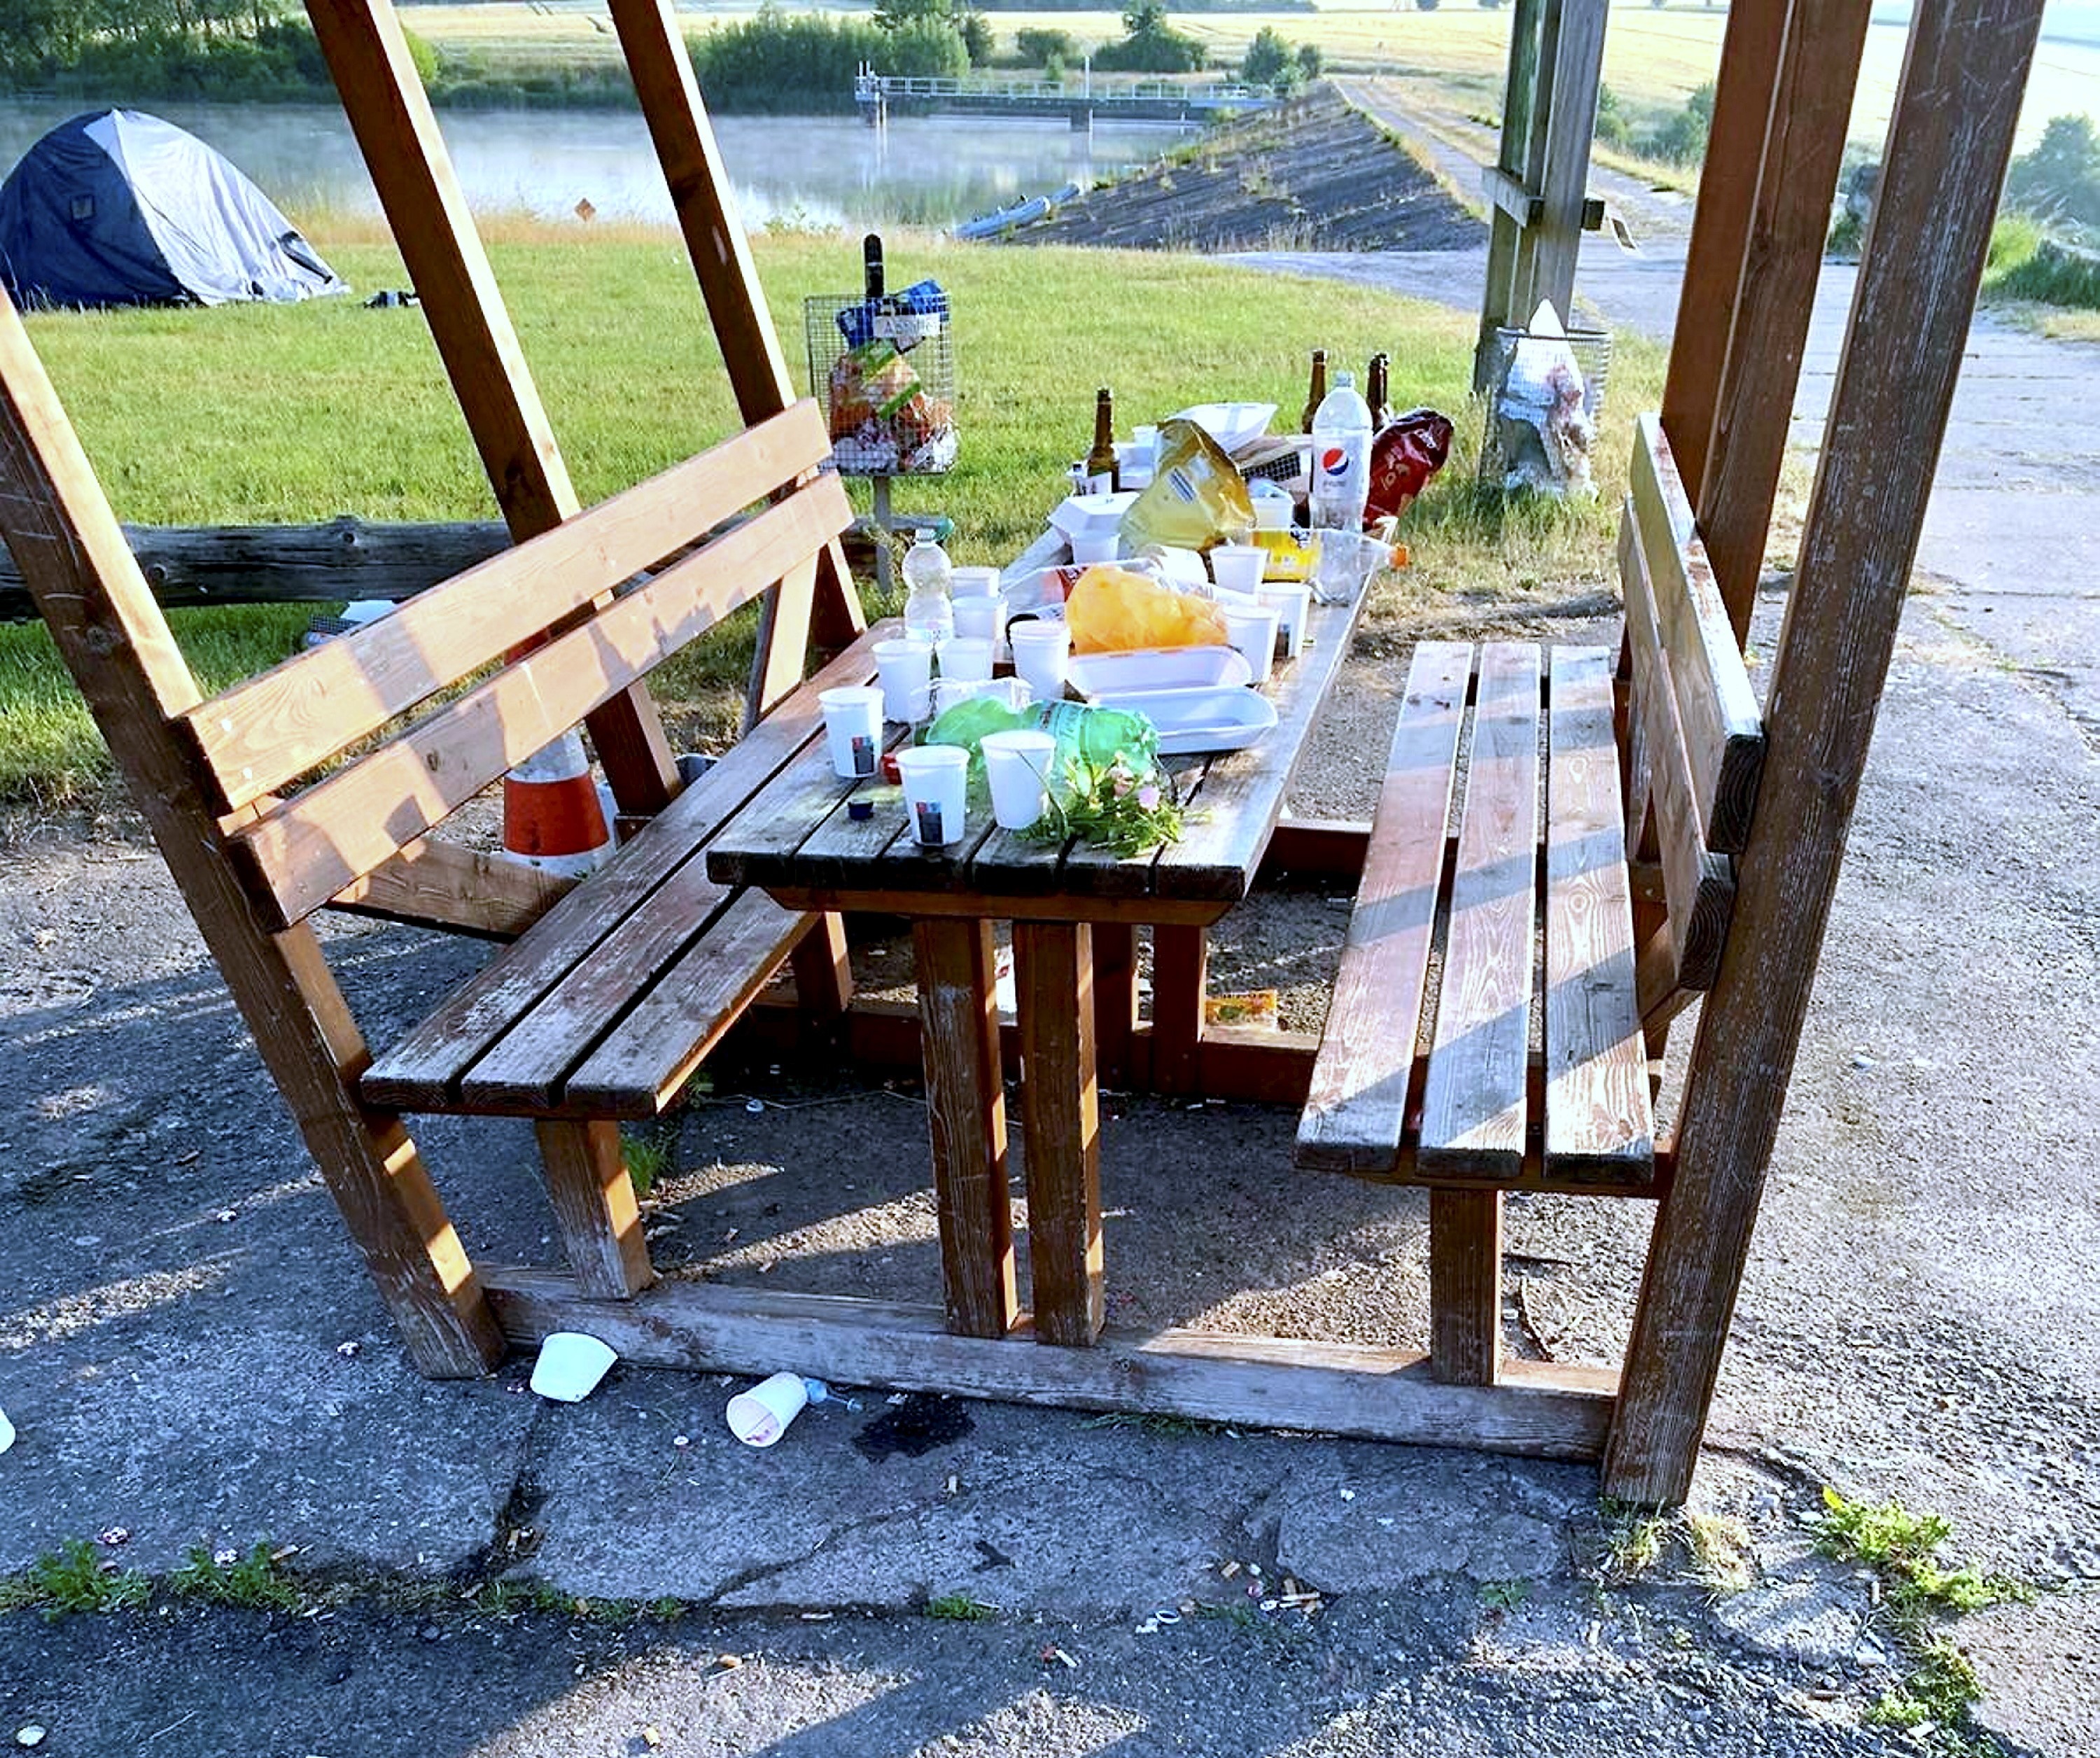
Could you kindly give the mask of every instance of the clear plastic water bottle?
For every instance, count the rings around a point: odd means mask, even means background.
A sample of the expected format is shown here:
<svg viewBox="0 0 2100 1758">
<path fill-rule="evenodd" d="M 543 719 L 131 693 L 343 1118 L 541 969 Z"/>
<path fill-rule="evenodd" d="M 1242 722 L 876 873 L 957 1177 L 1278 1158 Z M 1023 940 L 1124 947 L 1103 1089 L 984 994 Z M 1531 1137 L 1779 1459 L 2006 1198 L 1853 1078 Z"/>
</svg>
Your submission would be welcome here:
<svg viewBox="0 0 2100 1758">
<path fill-rule="evenodd" d="M 1369 405 L 1354 387 L 1352 374 L 1344 369 L 1335 374 L 1335 386 L 1320 404 L 1312 425 L 1312 478 L 1309 500 L 1309 521 L 1312 528 L 1360 533 L 1363 529 L 1368 491 L 1372 426 Z"/>
<path fill-rule="evenodd" d="M 929 532 L 921 528 L 902 563 L 902 573 L 909 592 L 902 615 L 907 636 L 935 643 L 949 639 L 955 633 L 951 587 L 952 570 L 950 558 Z"/>
</svg>

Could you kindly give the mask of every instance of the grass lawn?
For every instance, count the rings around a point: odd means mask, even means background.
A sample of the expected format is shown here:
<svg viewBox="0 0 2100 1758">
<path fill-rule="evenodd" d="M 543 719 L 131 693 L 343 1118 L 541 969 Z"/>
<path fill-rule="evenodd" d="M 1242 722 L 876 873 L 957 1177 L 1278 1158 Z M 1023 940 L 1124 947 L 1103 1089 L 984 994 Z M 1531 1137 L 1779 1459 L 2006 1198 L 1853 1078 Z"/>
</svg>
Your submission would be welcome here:
<svg viewBox="0 0 2100 1758">
<path fill-rule="evenodd" d="M 1415 513 L 1417 564 L 1401 592 L 1410 603 L 1454 594 L 1496 601 L 1602 581 L 1628 444 L 1626 413 L 1656 402 L 1661 355 L 1635 344 L 1616 359 L 1599 506 L 1487 519 L 1467 488 L 1478 412 L 1465 410 L 1473 325 L 1466 316 L 1330 282 L 1277 279 L 1180 255 L 973 247 L 901 233 L 889 240 L 893 280 L 934 274 L 955 299 L 963 458 L 951 475 L 898 488 L 900 510 L 944 510 L 956 520 L 958 560 L 1005 561 L 1030 540 L 1089 435 L 1095 386 L 1112 385 L 1123 426 L 1218 395 L 1275 400 L 1290 419 L 1304 402 L 1307 350 L 1322 344 L 1343 364 L 1390 352 L 1396 405 L 1429 403 L 1459 415 L 1467 452 Z M 492 501 L 417 311 L 368 311 L 344 300 L 295 307 L 38 316 L 29 327 L 121 518 L 143 524 L 307 522 L 346 511 L 381 521 L 493 517 Z M 573 477 L 587 502 L 641 479 L 731 430 L 734 415 L 718 355 L 680 245 L 668 234 L 514 222 L 490 227 L 490 252 Z M 0 627 L 0 800 L 57 802 L 95 792 L 108 774 L 99 743 L 40 625 Z M 208 688 L 218 688 L 283 656 L 312 607 L 177 612 L 177 633 Z M 800 382 L 802 296 L 852 286 L 858 270 L 856 240 L 797 234 L 755 241 L 767 297 Z M 749 636 L 731 630 L 672 669 L 663 691 L 685 737 L 698 742 L 730 731 Z M 341 223 L 316 227 L 316 242 L 360 289 L 404 284 L 399 259 L 378 233 Z"/>
</svg>

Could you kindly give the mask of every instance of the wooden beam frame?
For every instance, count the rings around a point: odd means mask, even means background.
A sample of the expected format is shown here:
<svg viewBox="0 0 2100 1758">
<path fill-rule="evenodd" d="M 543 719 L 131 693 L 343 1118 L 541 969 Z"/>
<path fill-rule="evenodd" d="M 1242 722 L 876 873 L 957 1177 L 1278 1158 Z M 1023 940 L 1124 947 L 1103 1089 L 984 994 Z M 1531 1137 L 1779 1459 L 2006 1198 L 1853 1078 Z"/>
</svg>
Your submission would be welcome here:
<svg viewBox="0 0 2100 1758">
<path fill-rule="evenodd" d="M 1657 1219 L 1605 1467 L 1606 1493 L 1635 1503 L 1679 1502 L 1688 1493 L 1807 1009 L 1878 702 L 1896 634 L 2040 23 L 2042 0 L 1955 0 L 1917 11 L 1883 155 L 1883 171 L 1771 687 L 1765 775 L 1757 817 L 1740 864 L 1736 925 L 1701 1018 L 1679 1116 L 1677 1177 Z"/>
</svg>

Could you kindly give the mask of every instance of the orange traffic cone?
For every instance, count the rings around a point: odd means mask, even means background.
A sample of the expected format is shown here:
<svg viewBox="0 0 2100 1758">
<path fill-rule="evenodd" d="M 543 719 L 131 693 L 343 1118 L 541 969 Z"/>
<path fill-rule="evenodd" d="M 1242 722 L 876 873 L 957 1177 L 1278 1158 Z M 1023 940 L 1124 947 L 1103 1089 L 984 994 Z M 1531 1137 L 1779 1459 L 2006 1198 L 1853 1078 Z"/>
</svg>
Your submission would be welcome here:
<svg viewBox="0 0 2100 1758">
<path fill-rule="evenodd" d="M 504 844 L 506 853 L 542 871 L 580 877 L 596 869 L 610 851 L 611 840 L 607 818 L 578 734 L 570 730 L 505 775 Z"/>
</svg>

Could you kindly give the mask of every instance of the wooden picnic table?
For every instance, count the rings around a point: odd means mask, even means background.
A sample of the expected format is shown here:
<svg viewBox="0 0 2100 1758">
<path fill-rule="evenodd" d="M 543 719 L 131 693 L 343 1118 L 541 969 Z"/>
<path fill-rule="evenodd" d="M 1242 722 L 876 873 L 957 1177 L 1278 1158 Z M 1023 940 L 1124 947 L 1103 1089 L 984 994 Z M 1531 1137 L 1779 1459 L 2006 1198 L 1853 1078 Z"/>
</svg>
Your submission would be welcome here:
<svg viewBox="0 0 2100 1758">
<path fill-rule="evenodd" d="M 996 828 L 986 811 L 945 850 L 921 850 L 908 834 L 898 788 L 835 777 L 821 737 L 724 826 L 708 849 L 708 875 L 724 884 L 761 887 L 789 908 L 902 915 L 911 921 L 947 1324 L 961 1335 L 1003 1338 L 1022 1329 L 1009 1205 L 999 1019 L 995 991 L 994 923 L 1012 923 L 1035 1337 L 1039 1341 L 1086 1345 L 1102 1330 L 1104 1266 L 1099 1193 L 1098 1064 L 1120 1071 L 1135 1018 L 1135 930 L 1154 930 L 1153 1073 L 1156 1084 L 1186 1090 L 1202 1042 L 1207 930 L 1248 894 L 1282 811 L 1286 792 L 1350 643 L 1364 595 L 1345 605 L 1314 605 L 1300 656 L 1277 665 L 1267 687 L 1278 722 L 1245 749 L 1168 762 L 1188 806 L 1183 836 L 1170 845 L 1123 859 L 1078 841 L 1043 844 Z M 875 797 L 873 818 L 849 818 L 845 802 L 857 793 Z"/>
</svg>

